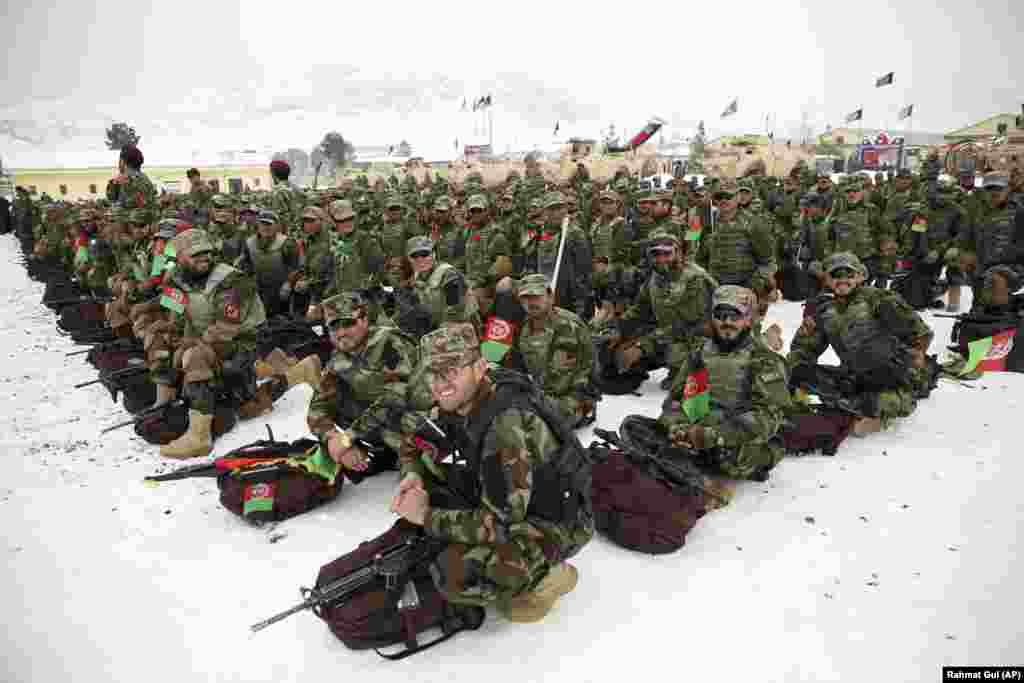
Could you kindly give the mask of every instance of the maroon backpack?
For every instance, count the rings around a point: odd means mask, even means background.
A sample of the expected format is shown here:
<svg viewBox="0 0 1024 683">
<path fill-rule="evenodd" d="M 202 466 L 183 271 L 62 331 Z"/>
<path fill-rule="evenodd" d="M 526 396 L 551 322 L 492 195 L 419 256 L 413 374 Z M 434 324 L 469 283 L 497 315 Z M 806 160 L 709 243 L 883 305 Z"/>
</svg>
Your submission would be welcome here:
<svg viewBox="0 0 1024 683">
<path fill-rule="evenodd" d="M 314 608 L 314 612 L 326 622 L 332 633 L 348 647 L 355 650 L 374 648 L 380 656 L 393 660 L 401 659 L 445 641 L 460 631 L 478 629 L 484 621 L 485 613 L 482 607 L 454 605 L 446 601 L 433 582 L 428 566 L 447 544 L 424 536 L 421 528 L 399 519 L 386 533 L 361 544 L 353 551 L 321 567 L 312 593 L 335 593 L 342 597 Z M 427 629 L 439 629 L 441 633 L 425 643 L 420 643 L 416 636 Z M 380 648 L 403 644 L 405 648 L 396 653 L 382 653 Z"/>
<path fill-rule="evenodd" d="M 608 449 L 606 456 L 596 456 L 602 460 L 592 467 L 592 500 L 597 530 L 620 546 L 650 554 L 664 554 L 676 551 L 684 545 L 686 535 L 707 510 L 704 496 L 696 492 L 687 492 L 670 485 L 667 480 L 653 477 L 648 468 L 633 462 L 620 451 Z"/>
</svg>

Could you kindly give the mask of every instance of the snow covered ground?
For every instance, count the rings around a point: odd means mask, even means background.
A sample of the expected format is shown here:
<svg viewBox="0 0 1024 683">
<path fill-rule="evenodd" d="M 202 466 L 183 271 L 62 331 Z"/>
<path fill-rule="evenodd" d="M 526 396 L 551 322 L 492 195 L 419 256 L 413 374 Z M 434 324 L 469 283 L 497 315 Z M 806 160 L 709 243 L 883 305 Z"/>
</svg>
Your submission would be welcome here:
<svg viewBox="0 0 1024 683">
<path fill-rule="evenodd" d="M 845 443 L 838 456 L 786 459 L 766 483 L 742 483 L 733 504 L 703 518 L 678 553 L 658 558 L 635 554 L 597 538 L 575 561 L 582 577 L 579 585 L 540 625 L 513 625 L 492 612 L 483 628 L 397 664 L 344 648 L 312 614 L 300 614 L 253 636 L 247 626 L 295 603 L 300 585 L 311 585 L 319 566 L 384 530 L 395 519 L 386 509 L 396 480 L 386 475 L 345 489 L 334 503 L 271 529 L 250 527 L 219 507 L 214 480 L 193 480 L 143 487 L 142 476 L 174 467 L 125 429 L 100 438 L 99 430 L 125 416 L 100 387 L 70 388 L 96 374 L 56 331 L 52 314 L 39 304 L 43 286 L 29 281 L 18 264 L 16 240 L 0 236 L 0 332 L 4 467 L 0 483 L 3 563 L 0 572 L 0 681 L 303 681 L 505 681 L 643 681 L 660 674 L 688 680 L 753 681 L 936 681 L 943 665 L 1024 664 L 1024 637 L 1019 612 L 1024 559 L 1024 460 L 1015 446 L 1024 382 L 1020 375 L 993 374 L 968 387 L 946 381 L 916 413 L 889 432 Z M 600 426 L 615 429 L 626 413 L 658 414 L 660 373 L 644 387 L 645 397 L 611 397 L 599 405 Z M 283 398 L 270 418 L 278 438 L 302 437 L 308 388 L 296 388 Z M 241 425 L 217 443 L 216 454 L 264 436 L 262 420 Z M 787 341 L 800 322 L 797 304 L 774 306 L 768 320 L 782 323 Z M 945 346 L 951 321 L 932 319 L 937 333 L 933 351 Z"/>
</svg>

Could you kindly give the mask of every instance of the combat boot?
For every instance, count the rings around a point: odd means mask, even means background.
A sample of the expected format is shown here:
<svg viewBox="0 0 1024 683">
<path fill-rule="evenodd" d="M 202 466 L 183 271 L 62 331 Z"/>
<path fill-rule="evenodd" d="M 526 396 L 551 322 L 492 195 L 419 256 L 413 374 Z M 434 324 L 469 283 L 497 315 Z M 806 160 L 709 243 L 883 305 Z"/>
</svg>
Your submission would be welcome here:
<svg viewBox="0 0 1024 683">
<path fill-rule="evenodd" d="M 532 590 L 497 603 L 498 609 L 508 620 L 517 623 L 533 623 L 543 619 L 560 597 L 574 590 L 578 582 L 578 570 L 572 565 L 564 562 L 551 568 L 542 581 Z"/>
<path fill-rule="evenodd" d="M 254 366 L 255 374 L 258 379 L 268 379 L 285 373 L 294 360 L 290 360 L 288 356 L 279 348 L 276 347 L 263 359 L 255 361 Z"/>
<path fill-rule="evenodd" d="M 290 366 L 283 374 L 289 388 L 299 384 L 308 384 L 315 390 L 319 391 L 322 368 L 320 358 L 317 354 L 313 354 Z"/>
<path fill-rule="evenodd" d="M 154 409 L 168 404 L 176 399 L 177 395 L 177 390 L 173 385 L 161 384 L 156 384 L 156 398 L 151 408 Z"/>
<path fill-rule="evenodd" d="M 274 386 L 274 382 L 267 382 L 257 387 L 254 397 L 252 400 L 246 402 L 239 406 L 238 413 L 239 418 L 245 420 L 259 417 L 272 411 L 275 398 Z"/>
<path fill-rule="evenodd" d="M 212 449 L 211 429 L 214 415 L 207 415 L 194 410 L 189 410 L 189 419 L 188 430 L 179 438 L 161 447 L 160 456 L 176 459 L 183 459 L 208 456 Z"/>
<path fill-rule="evenodd" d="M 881 418 L 875 417 L 863 417 L 854 421 L 852 428 L 852 434 L 856 437 L 863 437 L 869 434 L 881 431 L 883 424 Z"/>
</svg>

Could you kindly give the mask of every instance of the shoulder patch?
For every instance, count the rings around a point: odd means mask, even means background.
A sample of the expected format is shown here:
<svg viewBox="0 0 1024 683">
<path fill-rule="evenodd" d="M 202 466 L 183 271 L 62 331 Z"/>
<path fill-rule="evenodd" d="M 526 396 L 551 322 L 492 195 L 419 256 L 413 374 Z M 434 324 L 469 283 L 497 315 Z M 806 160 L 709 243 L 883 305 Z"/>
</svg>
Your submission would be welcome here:
<svg viewBox="0 0 1024 683">
<path fill-rule="evenodd" d="M 226 291 L 223 296 L 224 308 L 224 316 L 226 321 L 234 323 L 241 323 L 241 298 L 237 289 L 231 288 Z"/>
</svg>

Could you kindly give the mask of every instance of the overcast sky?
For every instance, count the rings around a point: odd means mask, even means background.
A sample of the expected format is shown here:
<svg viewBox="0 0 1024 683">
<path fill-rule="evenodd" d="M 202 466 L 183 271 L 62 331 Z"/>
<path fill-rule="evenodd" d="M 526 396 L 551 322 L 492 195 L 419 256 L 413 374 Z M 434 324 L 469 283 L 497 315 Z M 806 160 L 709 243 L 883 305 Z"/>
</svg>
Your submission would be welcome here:
<svg viewBox="0 0 1024 683">
<path fill-rule="evenodd" d="M 103 130 L 112 120 L 126 120 L 138 129 L 148 165 L 216 160 L 224 150 L 310 148 L 329 130 L 337 130 L 358 145 L 392 144 L 404 138 L 428 158 L 451 154 L 455 140 L 474 142 L 474 117 L 457 113 L 462 101 L 492 93 L 496 151 L 550 144 L 556 120 L 562 132 L 595 136 L 611 121 L 633 133 L 653 114 L 669 120 L 666 134 L 690 135 L 696 122 L 704 119 L 710 134 L 764 131 L 765 114 L 773 114 L 778 136 L 796 135 L 805 115 L 819 133 L 826 124 L 841 125 L 845 114 L 864 106 L 864 126 L 898 127 L 895 112 L 906 104 L 915 104 L 914 130 L 944 132 L 1000 112 L 1018 111 L 1024 99 L 1024 9 L 1009 0 L 983 0 L 978 6 L 949 0 L 906 0 L 890 6 L 878 0 L 844 4 L 789 0 L 749 3 L 671 3 L 465 2 L 294 2 L 63 0 L 7 1 L 2 33 L 8 71 L 0 92 L 0 152 L 7 166 L 103 165 L 114 156 L 103 147 Z M 733 97 L 739 97 L 739 114 L 723 121 L 718 116 Z M 874 79 L 895 70 L 895 85 L 875 90 Z"/>
</svg>

